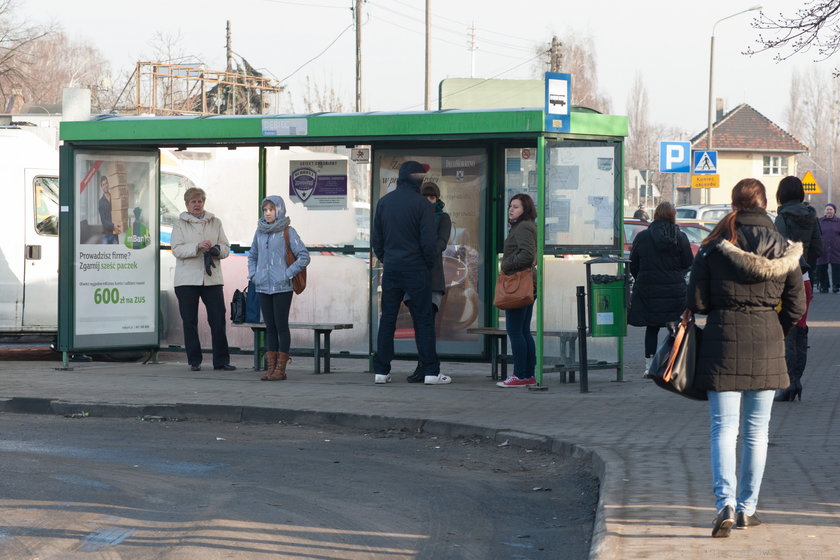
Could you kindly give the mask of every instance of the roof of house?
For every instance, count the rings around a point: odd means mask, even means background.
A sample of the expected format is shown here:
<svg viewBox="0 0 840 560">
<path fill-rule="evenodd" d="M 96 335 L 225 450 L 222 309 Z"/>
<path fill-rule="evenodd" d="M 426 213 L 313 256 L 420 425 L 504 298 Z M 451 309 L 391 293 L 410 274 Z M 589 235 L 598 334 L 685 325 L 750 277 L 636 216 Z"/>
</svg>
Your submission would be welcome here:
<svg viewBox="0 0 840 560">
<path fill-rule="evenodd" d="M 720 151 L 779 152 L 798 153 L 810 150 L 807 146 L 746 103 L 744 103 L 731 110 L 713 125 L 713 144 L 712 149 Z M 691 140 L 693 149 L 704 149 L 707 145 L 707 128 Z"/>
</svg>

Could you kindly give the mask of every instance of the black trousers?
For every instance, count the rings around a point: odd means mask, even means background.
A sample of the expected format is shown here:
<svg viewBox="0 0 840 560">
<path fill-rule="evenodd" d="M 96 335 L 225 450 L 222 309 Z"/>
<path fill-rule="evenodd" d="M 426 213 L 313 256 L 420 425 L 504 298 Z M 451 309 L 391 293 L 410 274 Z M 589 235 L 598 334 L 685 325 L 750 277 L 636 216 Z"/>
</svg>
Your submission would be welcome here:
<svg viewBox="0 0 840 560">
<path fill-rule="evenodd" d="M 259 293 L 260 306 L 266 327 L 266 350 L 288 353 L 290 348 L 290 342 L 289 315 L 293 291 L 270 294 Z"/>
<path fill-rule="evenodd" d="M 202 361 L 202 352 L 198 332 L 198 307 L 199 299 L 204 303 L 211 332 L 213 363 L 214 368 L 219 368 L 230 363 L 230 356 L 226 332 L 225 315 L 226 311 L 222 284 L 212 286 L 175 286 L 175 293 L 178 300 L 180 315 L 182 320 L 184 333 L 184 342 L 189 365 L 200 365 Z"/>
</svg>

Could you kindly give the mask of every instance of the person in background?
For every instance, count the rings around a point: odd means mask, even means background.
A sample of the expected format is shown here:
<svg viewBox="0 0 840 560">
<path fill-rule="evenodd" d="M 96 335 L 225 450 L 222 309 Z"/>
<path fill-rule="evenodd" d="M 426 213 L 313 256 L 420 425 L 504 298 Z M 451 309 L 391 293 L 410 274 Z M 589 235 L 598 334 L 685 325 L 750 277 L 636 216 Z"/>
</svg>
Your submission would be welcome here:
<svg viewBox="0 0 840 560">
<path fill-rule="evenodd" d="M 198 305 L 199 299 L 204 303 L 211 332 L 213 366 L 215 370 L 231 371 L 237 369 L 231 363 L 226 331 L 225 317 L 226 309 L 223 290 L 223 278 L 219 260 L 229 257 L 230 248 L 220 219 L 204 209 L 206 194 L 201 188 L 191 187 L 183 194 L 188 211 L 181 213 L 172 230 L 171 239 L 171 250 L 176 259 L 174 279 L 175 291 L 183 324 L 185 346 L 188 362 L 192 371 L 201 371 L 202 351 L 198 333 Z"/>
<path fill-rule="evenodd" d="M 423 382 L 428 385 L 448 384 L 452 382 L 451 377 L 440 373 L 440 363 L 437 356 L 432 305 L 430 273 L 439 254 L 436 242 L 436 227 L 433 207 L 420 195 L 420 186 L 429 167 L 411 159 L 399 167 L 396 188 L 379 199 L 375 210 L 371 235 L 371 249 L 382 264 L 380 318 L 377 336 L 377 347 L 374 359 L 374 384 L 391 383 L 391 365 L 394 355 L 394 338 L 399 307 L 405 298 L 413 321 L 418 357 L 422 364 Z"/>
<path fill-rule="evenodd" d="M 443 211 L 445 204 L 440 198 L 440 190 L 437 184 L 432 182 L 426 182 L 421 187 L 421 194 L 432 204 L 434 211 L 437 235 L 437 250 L 436 259 L 430 274 L 432 297 L 433 325 L 437 323 L 435 319 L 440 309 L 446 288 L 443 265 L 443 253 L 446 249 L 451 235 L 452 224 L 449 214 Z M 414 373 L 406 378 L 409 383 L 420 383 L 425 381 L 425 375 L 422 370 L 422 362 L 418 362 Z"/>
<path fill-rule="evenodd" d="M 685 307 L 686 286 L 685 277 L 692 263 L 693 256 L 688 238 L 675 223 L 676 210 L 672 202 L 660 202 L 654 213 L 654 220 L 648 228 L 638 233 L 633 242 L 630 254 L 629 270 L 634 280 L 627 324 L 646 327 L 644 344 L 645 366 L 644 374 L 647 375 L 653 357 L 657 350 L 659 330 L 670 322 L 677 322 Z"/>
<path fill-rule="evenodd" d="M 805 195 L 803 184 L 799 177 L 787 176 L 780 181 L 776 195 L 779 206 L 775 222 L 776 230 L 789 240 L 803 242 L 803 257 L 800 263 L 802 271 L 806 300 L 806 312 L 792 329 L 785 339 L 785 353 L 790 385 L 787 389 L 777 392 L 775 401 L 793 401 L 797 396 L 801 400 L 802 385 L 801 378 L 807 363 L 808 334 L 807 317 L 807 310 L 812 298 L 811 266 L 823 253 L 821 233 L 815 209 L 804 201 Z"/>
<path fill-rule="evenodd" d="M 533 268 L 536 262 L 537 250 L 536 209 L 532 197 L 521 193 L 513 196 L 509 203 L 508 214 L 509 231 L 504 243 L 501 264 L 501 274 L 509 274 Z M 510 342 L 513 361 L 513 373 L 506 380 L 498 382 L 497 386 L 504 388 L 528 386 L 536 385 L 535 371 L 536 367 L 536 346 L 531 330 L 531 323 L 534 304 L 523 307 L 505 310 L 505 325 Z"/>
<path fill-rule="evenodd" d="M 634 213 L 633 218 L 636 219 L 640 219 L 645 221 L 649 221 L 649 217 L 648 213 L 644 210 L 644 205 L 640 204 L 637 209 Z"/>
<path fill-rule="evenodd" d="M 784 338 L 804 313 L 806 306 L 800 263 L 802 243 L 791 243 L 777 232 L 766 211 L 766 190 L 760 181 L 751 178 L 739 181 L 732 190 L 732 211 L 721 220 L 702 243 L 692 267 L 686 301 L 689 311 L 707 316 L 696 364 L 695 388 L 707 391 L 710 419 L 711 472 L 716 511 L 711 534 L 715 538 L 729 537 L 732 526 L 744 529 L 762 524 L 756 511 L 766 461 L 770 417 L 775 391 L 789 386 L 783 346 Z M 739 438 L 743 446 L 739 468 L 737 464 L 736 447 Z"/>
<path fill-rule="evenodd" d="M 287 216 L 284 201 L 278 196 L 271 195 L 264 199 L 261 206 L 263 217 L 258 221 L 248 258 L 248 278 L 254 282 L 255 289 L 259 295 L 260 307 L 266 327 L 266 370 L 261 380 L 266 381 L 285 380 L 291 341 L 289 325 L 289 314 L 293 296 L 292 279 L 310 263 L 310 256 L 298 234 L 290 225 L 290 220 Z M 286 230 L 288 230 L 289 245 L 296 259 L 290 266 L 286 265 Z"/>
<path fill-rule="evenodd" d="M 834 294 L 840 292 L 840 218 L 836 214 L 836 204 L 829 203 L 825 205 L 824 216 L 819 219 L 819 223 L 823 245 L 823 254 L 817 259 L 816 264 L 817 281 L 820 293 L 828 293 L 830 286 Z M 829 282 L 829 264 L 831 269 L 831 278 Z"/>
</svg>

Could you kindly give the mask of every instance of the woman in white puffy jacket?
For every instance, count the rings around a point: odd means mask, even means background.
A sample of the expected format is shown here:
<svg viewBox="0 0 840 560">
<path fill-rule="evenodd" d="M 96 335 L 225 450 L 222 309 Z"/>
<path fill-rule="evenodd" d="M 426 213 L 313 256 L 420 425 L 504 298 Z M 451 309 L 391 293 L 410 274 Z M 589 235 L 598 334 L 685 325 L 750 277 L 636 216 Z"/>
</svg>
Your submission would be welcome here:
<svg viewBox="0 0 840 560">
<path fill-rule="evenodd" d="M 289 360 L 290 334 L 288 320 L 293 293 L 292 278 L 306 267 L 310 261 L 309 253 L 297 233 L 290 225 L 290 220 L 286 215 L 285 204 L 279 196 L 270 195 L 263 200 L 261 205 L 263 218 L 259 220 L 248 257 L 248 278 L 253 282 L 259 297 L 261 311 L 266 327 L 266 371 L 261 379 L 265 381 L 286 379 L 286 367 Z M 288 241 L 296 260 L 288 266 L 286 263 L 286 230 L 288 230 Z"/>
<path fill-rule="evenodd" d="M 198 303 L 200 298 L 204 303 L 211 332 L 213 364 L 214 369 L 228 371 L 237 369 L 230 362 L 230 356 L 226 334 L 225 314 L 226 309 L 223 291 L 223 278 L 219 260 L 228 257 L 230 250 L 229 243 L 222 227 L 221 220 L 204 209 L 206 194 L 201 188 L 192 187 L 183 194 L 187 210 L 181 214 L 173 227 L 171 238 L 171 248 L 176 260 L 174 280 L 175 291 L 183 324 L 185 346 L 188 362 L 194 372 L 201 369 L 202 353 L 198 332 Z"/>
</svg>

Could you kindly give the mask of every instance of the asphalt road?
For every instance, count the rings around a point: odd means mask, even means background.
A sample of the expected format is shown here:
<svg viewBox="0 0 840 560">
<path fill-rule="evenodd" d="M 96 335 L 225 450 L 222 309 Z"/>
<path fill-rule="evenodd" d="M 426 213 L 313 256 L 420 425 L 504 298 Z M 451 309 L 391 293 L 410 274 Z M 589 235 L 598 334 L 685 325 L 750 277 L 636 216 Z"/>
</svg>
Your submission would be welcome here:
<svg viewBox="0 0 840 560">
<path fill-rule="evenodd" d="M 143 419 L 70 418 L 0 413 L 0 559 L 247 559 L 482 559 L 587 559 L 597 498 L 597 481 L 582 463 L 548 454 L 468 439 L 453 440 L 396 432 L 365 432 L 342 428 Z"/>
</svg>

